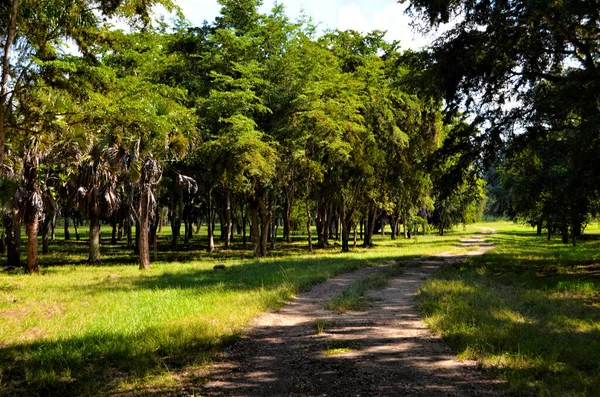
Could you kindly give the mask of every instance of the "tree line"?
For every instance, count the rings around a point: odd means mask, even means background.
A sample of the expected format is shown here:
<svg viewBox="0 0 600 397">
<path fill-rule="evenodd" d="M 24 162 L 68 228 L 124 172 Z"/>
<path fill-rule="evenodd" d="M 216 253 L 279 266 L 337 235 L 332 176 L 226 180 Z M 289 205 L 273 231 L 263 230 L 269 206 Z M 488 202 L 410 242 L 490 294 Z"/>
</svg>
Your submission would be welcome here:
<svg viewBox="0 0 600 397">
<path fill-rule="evenodd" d="M 256 257 L 264 257 L 275 245 L 280 223 L 284 240 L 291 241 L 292 229 L 306 230 L 308 249 L 327 247 L 334 235 L 341 239 L 341 251 L 348 251 L 360 232 L 362 246 L 371 247 L 374 232 L 389 223 L 392 239 L 432 223 L 442 235 L 452 225 L 473 220 L 480 211 L 484 188 L 478 168 L 466 155 L 447 149 L 460 144 L 472 126 L 443 112 L 443 97 L 428 82 L 426 54 L 400 50 L 398 42 L 385 42 L 383 32 L 328 31 L 320 35 L 311 20 L 290 21 L 282 5 L 275 5 L 269 13 L 260 13 L 260 0 L 220 0 L 221 12 L 214 22 L 192 27 L 181 15 L 173 26 L 151 19 L 150 8 L 158 4 L 177 11 L 172 1 L 112 0 L 48 2 L 13 0 L 0 4 L 3 57 L 0 111 L 0 148 L 2 220 L 6 235 L 4 241 L 9 265 L 20 265 L 21 226 L 25 228 L 27 239 L 26 271 L 38 271 L 38 234 L 45 253 L 58 218 L 63 218 L 66 240 L 84 217 L 89 225 L 89 264 L 101 262 L 100 223 L 113 226 L 112 243 L 123 236 L 139 256 L 140 269 L 150 268 L 150 250 L 163 223 L 170 223 L 173 247 L 182 239 L 185 244 L 202 223 L 208 228 L 207 251 L 215 250 L 214 224 L 220 224 L 222 245 L 228 249 L 235 235 L 250 243 Z M 111 17 L 129 22 L 132 32 L 111 29 Z"/>
<path fill-rule="evenodd" d="M 546 229 L 549 238 L 558 233 L 565 244 L 571 242 L 575 245 L 586 225 L 597 216 L 600 203 L 599 157 L 600 93 L 600 7 L 597 1 L 582 0 L 529 2 L 524 0 L 439 2 L 427 0 L 410 0 L 410 13 L 427 27 L 434 27 L 454 20 L 454 26 L 433 45 L 426 55 L 427 71 L 432 77 L 433 85 L 442 92 L 446 103 L 445 113 L 469 115 L 470 129 L 463 132 L 464 144 L 456 147 L 473 161 L 484 160 L 488 169 L 490 211 L 535 226 L 540 234 Z"/>
</svg>

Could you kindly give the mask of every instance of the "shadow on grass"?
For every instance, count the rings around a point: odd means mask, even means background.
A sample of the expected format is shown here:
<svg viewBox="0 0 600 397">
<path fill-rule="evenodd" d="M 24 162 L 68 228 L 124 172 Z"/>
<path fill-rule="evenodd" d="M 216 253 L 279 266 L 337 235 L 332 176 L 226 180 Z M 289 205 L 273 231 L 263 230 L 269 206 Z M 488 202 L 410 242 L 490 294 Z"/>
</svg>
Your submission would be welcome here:
<svg viewBox="0 0 600 397">
<path fill-rule="evenodd" d="M 587 271 L 585 266 L 598 263 L 600 243 L 595 237 L 583 241 L 577 247 L 565 246 L 554 240 L 549 242 L 530 233 L 500 232 L 488 238 L 497 245 L 497 249 L 461 263 L 449 265 L 422 286 L 419 296 L 419 307 L 428 317 L 430 323 L 450 345 L 467 357 L 484 361 L 496 375 L 508 379 L 510 392 L 519 395 L 595 395 L 600 388 L 598 373 L 600 358 L 600 327 L 600 277 L 596 273 Z"/>
<path fill-rule="evenodd" d="M 0 347 L 0 372 L 2 379 L 0 386 L 0 395 L 97 395 L 103 393 L 113 394 L 113 389 L 118 388 L 118 379 L 126 377 L 128 382 L 145 382 L 149 376 L 166 374 L 170 371 L 201 364 L 211 358 L 227 344 L 240 337 L 240 329 L 222 333 L 211 329 L 211 319 L 195 319 L 195 326 L 167 324 L 159 328 L 148 328 L 132 334 L 88 333 L 82 336 L 56 340 L 46 340 Z M 211 269 L 194 269 L 133 278 L 124 277 L 104 280 L 95 284 L 78 287 L 81 293 L 94 295 L 117 291 L 132 292 L 139 290 L 158 291 L 169 289 L 186 289 L 199 296 L 219 284 L 224 291 L 267 290 L 280 288 L 284 283 L 291 283 L 294 290 L 302 290 L 337 274 L 388 261 L 399 260 L 398 255 L 373 258 L 350 257 L 341 255 L 332 257 L 296 258 L 255 261 L 229 267 L 224 271 L 215 271 Z M 411 261 L 415 256 L 404 256 L 401 260 Z M 269 308 L 274 309 L 278 302 L 269 302 Z"/>
<path fill-rule="evenodd" d="M 200 258 L 212 260 L 216 262 L 233 259 L 240 260 L 254 259 L 254 255 L 250 244 L 245 246 L 240 242 L 234 242 L 228 250 L 218 246 L 213 253 L 207 253 L 205 245 L 197 240 L 191 240 L 190 244 L 179 244 L 175 249 L 170 243 L 170 238 L 159 238 L 157 249 L 151 247 L 150 254 L 151 262 L 179 262 L 184 263 L 196 261 Z M 45 267 L 87 265 L 87 241 L 78 241 L 72 240 L 66 241 L 58 240 L 50 243 L 50 252 L 46 254 L 40 254 L 40 266 Z M 133 248 L 127 248 L 126 243 L 121 241 L 116 244 L 110 244 L 110 240 L 103 240 L 101 246 L 101 256 L 102 266 L 129 264 L 134 264 L 138 262 L 138 257 Z M 277 244 L 275 249 L 269 251 L 268 258 L 285 258 L 291 256 L 308 254 L 307 247 L 281 241 Z M 325 248 L 314 248 L 315 252 L 324 252 L 339 253 L 342 247 L 332 244 Z"/>
<path fill-rule="evenodd" d="M 0 387 L 0 395 L 44 396 L 49 395 L 63 396 L 70 395 L 96 395 L 109 392 L 124 378 L 138 379 L 191 365 L 198 365 L 203 363 L 226 345 L 240 338 L 240 334 L 226 334 L 217 339 L 199 336 L 186 328 L 170 329 L 149 328 L 140 333 L 129 335 L 103 333 L 65 339 L 21 344 L 0 348 L 0 365 L 3 381 Z M 160 344 L 150 343 L 159 340 Z"/>
<path fill-rule="evenodd" d="M 316 257 L 312 259 L 300 258 L 290 258 L 286 260 L 256 260 L 228 267 L 224 270 L 215 271 L 211 268 L 197 269 L 190 269 L 185 271 L 169 272 L 141 277 L 122 277 L 116 280 L 104 279 L 95 284 L 72 288 L 80 288 L 82 292 L 93 295 L 100 294 L 110 291 L 130 291 L 138 289 L 152 290 L 175 289 L 197 289 L 199 293 L 218 284 L 223 291 L 235 291 L 254 290 L 262 288 L 272 288 L 280 285 L 285 282 L 291 282 L 296 290 L 303 291 L 308 289 L 315 284 L 325 281 L 329 278 L 343 272 L 350 272 L 366 266 L 393 261 L 411 262 L 419 258 L 413 255 L 378 257 L 373 259 L 343 256 L 338 257 Z"/>
</svg>

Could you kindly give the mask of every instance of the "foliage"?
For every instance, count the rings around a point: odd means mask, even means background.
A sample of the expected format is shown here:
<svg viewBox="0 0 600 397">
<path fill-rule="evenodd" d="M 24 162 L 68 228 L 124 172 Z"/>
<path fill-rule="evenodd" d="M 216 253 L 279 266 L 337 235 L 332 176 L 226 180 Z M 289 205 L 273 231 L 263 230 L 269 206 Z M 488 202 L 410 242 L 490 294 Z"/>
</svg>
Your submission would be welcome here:
<svg viewBox="0 0 600 397">
<path fill-rule="evenodd" d="M 461 152 L 470 163 L 476 161 L 490 163 L 499 156 L 506 172 L 503 180 L 512 186 L 508 192 L 515 207 L 506 209 L 516 219 L 521 218 L 547 228 L 550 234 L 559 227 L 566 243 L 571 236 L 574 242 L 581 234 L 581 224 L 589 212 L 593 213 L 598 192 L 597 165 L 596 161 L 599 112 L 598 107 L 598 54 L 600 43 L 597 33 L 600 24 L 597 3 L 586 1 L 549 2 L 505 1 L 501 3 L 490 2 L 410 0 L 410 12 L 431 28 L 453 20 L 454 26 L 436 42 L 429 52 L 426 76 L 432 79 L 437 90 L 446 101 L 448 114 L 469 116 L 470 128 L 462 130 L 463 143 L 454 153 Z M 523 161 L 527 158 L 540 165 L 529 182 L 524 172 L 529 168 Z M 547 182 L 549 189 L 543 187 Z"/>
</svg>

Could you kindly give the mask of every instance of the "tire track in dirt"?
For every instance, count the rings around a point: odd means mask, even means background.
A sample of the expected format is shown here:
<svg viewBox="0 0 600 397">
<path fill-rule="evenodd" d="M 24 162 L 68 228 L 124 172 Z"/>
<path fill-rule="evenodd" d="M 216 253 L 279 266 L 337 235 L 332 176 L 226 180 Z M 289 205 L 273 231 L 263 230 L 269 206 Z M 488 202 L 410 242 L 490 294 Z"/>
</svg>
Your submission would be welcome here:
<svg viewBox="0 0 600 397">
<path fill-rule="evenodd" d="M 243 339 L 226 350 L 221 361 L 213 365 L 209 382 L 202 387 L 202 394 L 213 396 L 503 396 L 503 388 L 500 381 L 487 379 L 474 362 L 458 360 L 437 334 L 432 334 L 414 309 L 414 297 L 420 284 L 435 271 L 445 264 L 459 261 L 473 255 L 479 255 L 493 247 L 478 236 L 462 241 L 463 246 L 478 247 L 466 255 L 442 255 L 414 263 L 400 275 L 392 279 L 386 289 L 367 293 L 378 301 L 369 311 L 340 314 L 325 310 L 323 305 L 338 294 L 353 281 L 382 270 L 387 265 L 363 269 L 331 279 L 298 296 L 294 301 L 276 313 L 268 313 L 256 319 Z M 350 346 L 351 350 L 342 354 L 327 356 L 325 352 L 328 346 Z M 323 332 L 318 333 L 315 324 L 317 317 L 323 326 Z"/>
</svg>

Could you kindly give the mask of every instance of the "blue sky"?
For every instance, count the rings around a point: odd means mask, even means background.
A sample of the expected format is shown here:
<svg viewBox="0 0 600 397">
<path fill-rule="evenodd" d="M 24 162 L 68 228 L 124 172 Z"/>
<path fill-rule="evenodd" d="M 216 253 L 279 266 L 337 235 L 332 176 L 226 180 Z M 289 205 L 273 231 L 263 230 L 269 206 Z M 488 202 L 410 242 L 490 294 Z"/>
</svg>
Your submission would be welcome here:
<svg viewBox="0 0 600 397">
<path fill-rule="evenodd" d="M 398 4 L 393 0 L 281 0 L 278 2 L 285 6 L 287 15 L 293 19 L 297 19 L 301 14 L 302 10 L 323 28 L 337 28 L 341 30 L 352 29 L 362 32 L 377 30 L 387 31 L 386 39 L 389 41 L 394 40 L 400 40 L 402 48 L 418 49 L 432 41 L 432 36 L 425 37 L 417 33 L 409 26 L 410 18 L 404 14 L 407 4 Z M 176 0 L 188 20 L 195 25 L 200 25 L 205 20 L 212 22 L 219 13 L 220 6 L 216 0 Z M 273 6 L 274 2 L 270 0 L 264 0 L 262 11 L 266 12 Z"/>
</svg>

